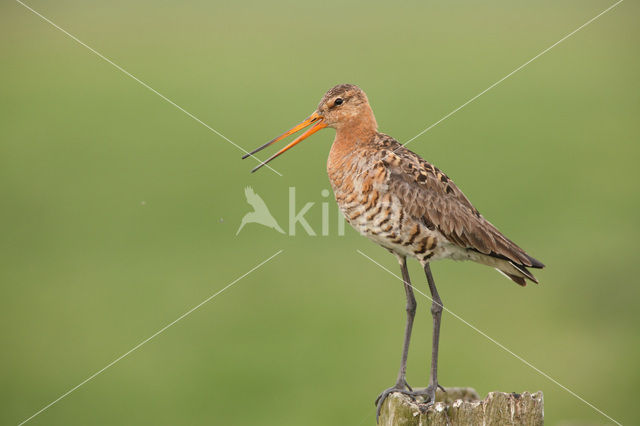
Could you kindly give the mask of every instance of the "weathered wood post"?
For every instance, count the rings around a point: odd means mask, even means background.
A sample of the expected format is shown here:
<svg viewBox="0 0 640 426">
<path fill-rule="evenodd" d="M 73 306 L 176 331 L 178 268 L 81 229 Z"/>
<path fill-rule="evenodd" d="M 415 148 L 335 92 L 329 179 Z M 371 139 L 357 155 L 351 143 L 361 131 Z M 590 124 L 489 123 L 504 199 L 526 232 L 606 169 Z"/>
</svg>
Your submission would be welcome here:
<svg viewBox="0 0 640 426">
<path fill-rule="evenodd" d="M 525 392 L 521 394 L 496 392 L 490 392 L 487 397 L 481 400 L 475 390 L 471 388 L 447 388 L 447 393 L 437 390 L 436 403 L 426 410 L 408 396 L 397 393 L 389 395 L 382 407 L 378 426 L 443 426 L 472 425 L 527 425 L 536 426 L 543 425 L 544 412 L 543 405 L 543 395 L 541 391 L 533 393 Z"/>
</svg>

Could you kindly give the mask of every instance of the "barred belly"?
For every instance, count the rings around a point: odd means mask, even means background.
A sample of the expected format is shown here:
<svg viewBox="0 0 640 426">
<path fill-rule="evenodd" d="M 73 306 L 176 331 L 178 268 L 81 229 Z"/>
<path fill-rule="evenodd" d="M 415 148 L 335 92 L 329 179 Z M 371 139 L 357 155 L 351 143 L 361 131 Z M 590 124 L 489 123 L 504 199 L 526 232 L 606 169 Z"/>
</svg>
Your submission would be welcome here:
<svg viewBox="0 0 640 426">
<path fill-rule="evenodd" d="M 392 252 L 402 256 L 413 257 L 424 263 L 432 259 L 447 257 L 447 244 L 439 245 L 439 242 L 446 242 L 437 230 L 428 228 L 427 225 L 409 216 L 404 210 L 399 200 L 396 196 L 373 189 L 367 193 L 353 193 L 349 196 L 342 199 L 336 198 L 348 223 L 363 235 Z"/>
</svg>

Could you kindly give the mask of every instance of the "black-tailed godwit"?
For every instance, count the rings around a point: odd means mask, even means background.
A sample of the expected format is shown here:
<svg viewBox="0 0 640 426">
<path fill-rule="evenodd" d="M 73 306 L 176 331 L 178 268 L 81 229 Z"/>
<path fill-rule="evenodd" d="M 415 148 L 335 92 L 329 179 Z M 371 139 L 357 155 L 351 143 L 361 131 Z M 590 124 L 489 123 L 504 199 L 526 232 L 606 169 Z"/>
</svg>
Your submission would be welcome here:
<svg viewBox="0 0 640 426">
<path fill-rule="evenodd" d="M 433 404 L 438 386 L 437 369 L 440 323 L 443 306 L 430 269 L 430 262 L 442 259 L 471 260 L 494 268 L 519 285 L 526 286 L 526 280 L 538 282 L 527 268 L 544 268 L 543 264 L 529 255 L 485 219 L 447 175 L 387 135 L 378 132 L 375 118 L 365 93 L 356 85 L 342 84 L 331 88 L 323 97 L 316 111 L 301 123 L 251 153 L 255 153 L 284 138 L 312 124 L 310 129 L 254 169 L 255 171 L 320 129 L 331 126 L 337 132 L 329 154 L 327 169 L 336 200 L 347 221 L 362 234 L 396 255 L 401 267 L 407 303 L 406 308 L 407 316 L 400 370 L 395 384 L 381 393 L 376 400 L 377 415 L 385 399 L 391 392 L 400 392 L 414 397 L 421 396 L 424 404 Z M 414 391 L 405 380 L 407 357 L 416 307 L 416 303 L 406 264 L 407 257 L 416 258 L 424 268 L 432 298 L 433 333 L 430 381 L 426 390 Z"/>
</svg>

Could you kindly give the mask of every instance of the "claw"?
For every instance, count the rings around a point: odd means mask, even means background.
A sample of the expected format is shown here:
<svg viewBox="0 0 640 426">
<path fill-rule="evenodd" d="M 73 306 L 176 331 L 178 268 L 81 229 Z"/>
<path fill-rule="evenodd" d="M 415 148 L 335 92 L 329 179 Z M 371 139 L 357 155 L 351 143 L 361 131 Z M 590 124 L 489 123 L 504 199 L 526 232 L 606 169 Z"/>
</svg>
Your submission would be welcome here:
<svg viewBox="0 0 640 426">
<path fill-rule="evenodd" d="M 427 388 L 415 391 L 405 382 L 403 383 L 397 383 L 392 387 L 382 392 L 375 401 L 376 409 L 376 421 L 378 421 L 382 406 L 387 397 L 392 393 L 397 392 L 409 396 L 413 401 L 417 402 L 416 396 L 424 397 L 424 401 L 418 403 L 420 409 L 423 414 L 435 403 L 436 390 L 439 388 L 446 393 L 446 389 L 439 384 L 427 386 Z"/>
<path fill-rule="evenodd" d="M 420 396 L 424 398 L 424 402 L 421 404 L 427 404 L 429 405 L 435 402 L 436 390 L 440 385 L 436 384 L 435 386 L 431 385 L 424 389 L 412 392 L 412 396 L 416 397 Z"/>
<path fill-rule="evenodd" d="M 428 411 L 430 407 L 434 405 L 434 402 L 430 401 L 426 402 L 425 402 L 418 405 L 421 413 L 424 414 Z"/>
<path fill-rule="evenodd" d="M 374 405 L 376 405 L 376 422 L 378 422 L 379 417 L 382 406 L 387 397 L 392 393 L 397 392 L 411 397 L 415 402 L 414 391 L 406 382 L 402 384 L 397 384 L 392 387 L 385 390 L 376 398 Z M 404 389 L 406 386 L 409 390 Z"/>
</svg>

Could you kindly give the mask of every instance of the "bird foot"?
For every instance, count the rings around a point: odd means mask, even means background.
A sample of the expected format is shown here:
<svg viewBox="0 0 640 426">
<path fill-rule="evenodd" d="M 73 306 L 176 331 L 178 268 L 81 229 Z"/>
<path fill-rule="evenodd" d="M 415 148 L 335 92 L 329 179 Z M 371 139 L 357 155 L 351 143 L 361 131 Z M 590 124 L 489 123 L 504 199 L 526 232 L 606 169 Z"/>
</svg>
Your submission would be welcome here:
<svg viewBox="0 0 640 426">
<path fill-rule="evenodd" d="M 436 396 L 436 392 L 437 388 L 439 388 L 446 393 L 446 391 L 443 387 L 438 384 L 433 385 L 429 385 L 427 388 L 414 391 L 410 394 L 418 403 L 422 411 L 424 412 L 431 406 L 435 403 Z"/>
<path fill-rule="evenodd" d="M 378 421 L 382 405 L 388 396 L 392 393 L 396 392 L 404 394 L 409 396 L 413 398 L 414 391 L 408 384 L 405 380 L 402 380 L 397 382 L 394 386 L 389 388 L 385 390 L 379 395 L 375 401 L 376 409 L 376 421 Z"/>
</svg>

